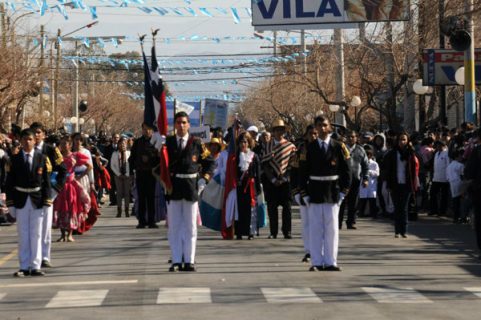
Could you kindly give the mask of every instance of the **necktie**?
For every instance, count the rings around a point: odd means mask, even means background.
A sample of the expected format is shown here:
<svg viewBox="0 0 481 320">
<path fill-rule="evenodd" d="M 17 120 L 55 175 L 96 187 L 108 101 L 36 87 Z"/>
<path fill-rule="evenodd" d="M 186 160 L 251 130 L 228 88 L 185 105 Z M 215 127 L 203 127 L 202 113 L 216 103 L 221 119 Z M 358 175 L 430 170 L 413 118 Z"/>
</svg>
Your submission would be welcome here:
<svg viewBox="0 0 481 320">
<path fill-rule="evenodd" d="M 125 156 L 125 152 L 121 152 L 120 165 L 120 171 L 121 175 L 125 175 L 126 173 L 126 165 Z"/>
<path fill-rule="evenodd" d="M 326 144 L 323 140 L 321 143 L 322 154 L 323 153 L 327 152 L 326 151 Z"/>
<path fill-rule="evenodd" d="M 27 152 L 26 156 L 26 160 L 25 163 L 26 167 L 30 172 L 31 168 L 30 154 L 28 154 Z"/>
<path fill-rule="evenodd" d="M 181 138 L 179 140 L 179 149 L 182 150 L 184 149 L 184 140 L 185 139 Z"/>
</svg>

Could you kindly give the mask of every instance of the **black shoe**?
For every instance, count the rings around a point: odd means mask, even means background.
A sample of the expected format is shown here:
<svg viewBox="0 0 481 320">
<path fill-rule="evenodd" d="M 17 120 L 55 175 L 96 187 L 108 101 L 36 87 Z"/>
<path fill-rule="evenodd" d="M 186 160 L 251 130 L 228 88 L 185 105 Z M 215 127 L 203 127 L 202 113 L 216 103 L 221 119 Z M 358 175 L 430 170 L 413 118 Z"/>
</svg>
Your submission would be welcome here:
<svg viewBox="0 0 481 320">
<path fill-rule="evenodd" d="M 326 271 L 341 271 L 342 269 L 340 267 L 336 266 L 327 266 L 326 268 L 325 266 L 323 270 Z"/>
<path fill-rule="evenodd" d="M 285 236 L 284 234 L 284 239 L 292 239 L 292 235 L 290 234 L 286 234 Z"/>
<path fill-rule="evenodd" d="M 148 226 L 148 228 L 153 229 L 157 229 L 160 227 L 156 224 L 152 224 Z"/>
<path fill-rule="evenodd" d="M 241 235 L 237 235 L 236 238 L 236 240 L 242 240 L 242 236 Z"/>
<path fill-rule="evenodd" d="M 341 271 L 342 269 L 340 267 L 336 266 L 328 266 L 323 269 L 325 271 Z"/>
<path fill-rule="evenodd" d="M 323 271 L 323 267 L 321 266 L 311 266 L 309 270 L 310 271 L 312 272 Z"/>
<path fill-rule="evenodd" d="M 41 267 L 44 268 L 51 268 L 53 267 L 51 263 L 47 260 L 42 260 Z"/>
<path fill-rule="evenodd" d="M 30 271 L 28 270 L 24 270 L 20 269 L 20 270 L 14 273 L 13 276 L 18 278 L 22 278 L 30 275 Z"/>
<path fill-rule="evenodd" d="M 277 235 L 272 235 L 272 234 L 268 236 L 268 239 L 277 239 Z"/>
<path fill-rule="evenodd" d="M 181 269 L 181 264 L 175 263 L 173 264 L 172 264 L 168 271 L 171 272 L 179 272 Z"/>
<path fill-rule="evenodd" d="M 352 225 L 347 225 L 347 229 L 355 230 L 358 228 L 356 227 L 355 226 L 351 224 Z"/>
<path fill-rule="evenodd" d="M 110 201 L 109 206 L 115 206 L 118 204 L 115 202 L 111 202 Z"/>
<path fill-rule="evenodd" d="M 30 275 L 33 276 L 45 276 L 45 273 L 39 269 L 33 269 L 32 271 L 31 269 Z"/>
<path fill-rule="evenodd" d="M 189 272 L 195 272 L 196 270 L 195 265 L 191 263 L 185 263 L 183 268 L 182 271 Z"/>
<path fill-rule="evenodd" d="M 310 262 L 310 259 L 311 257 L 309 253 L 305 254 L 305 255 L 302 260 L 302 262 L 306 262 L 304 263 Z"/>
<path fill-rule="evenodd" d="M 136 227 L 137 229 L 141 229 L 146 228 L 146 225 L 140 224 L 139 223 Z"/>
<path fill-rule="evenodd" d="M 116 216 L 116 218 L 121 218 L 121 213 L 118 213 Z"/>
</svg>

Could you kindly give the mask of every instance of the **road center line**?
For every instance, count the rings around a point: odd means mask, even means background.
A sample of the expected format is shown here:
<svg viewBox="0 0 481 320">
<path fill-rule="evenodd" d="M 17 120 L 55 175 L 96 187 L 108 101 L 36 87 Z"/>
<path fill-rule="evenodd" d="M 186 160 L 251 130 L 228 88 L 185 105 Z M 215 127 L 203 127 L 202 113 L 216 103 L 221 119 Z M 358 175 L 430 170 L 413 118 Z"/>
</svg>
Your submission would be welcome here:
<svg viewBox="0 0 481 320">
<path fill-rule="evenodd" d="M 88 281 L 66 282 L 56 282 L 34 283 L 28 283 L 14 284 L 0 285 L 0 288 L 13 288 L 34 287 L 42 287 L 55 286 L 59 286 L 92 285 L 116 284 L 133 284 L 138 283 L 138 280 L 117 280 L 119 281 L 111 280 L 104 281 Z"/>
<path fill-rule="evenodd" d="M 17 249 L 15 249 L 6 256 L 0 259 L 0 266 L 1 266 L 13 257 L 17 255 Z"/>
</svg>

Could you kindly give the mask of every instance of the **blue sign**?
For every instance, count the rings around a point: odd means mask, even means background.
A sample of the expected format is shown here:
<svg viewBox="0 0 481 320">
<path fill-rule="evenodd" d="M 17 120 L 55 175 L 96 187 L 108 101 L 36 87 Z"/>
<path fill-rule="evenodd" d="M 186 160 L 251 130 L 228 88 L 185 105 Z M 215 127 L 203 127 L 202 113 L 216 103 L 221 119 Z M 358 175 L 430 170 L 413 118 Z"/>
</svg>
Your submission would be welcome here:
<svg viewBox="0 0 481 320">
<path fill-rule="evenodd" d="M 256 0 L 252 2 L 252 25 L 259 30 L 290 30 L 295 28 L 300 29 L 315 29 L 324 28 L 326 24 L 344 24 L 339 27 L 345 27 L 352 28 L 352 23 L 374 21 L 409 20 L 410 16 L 410 0 L 361 1 L 357 0 Z"/>
</svg>

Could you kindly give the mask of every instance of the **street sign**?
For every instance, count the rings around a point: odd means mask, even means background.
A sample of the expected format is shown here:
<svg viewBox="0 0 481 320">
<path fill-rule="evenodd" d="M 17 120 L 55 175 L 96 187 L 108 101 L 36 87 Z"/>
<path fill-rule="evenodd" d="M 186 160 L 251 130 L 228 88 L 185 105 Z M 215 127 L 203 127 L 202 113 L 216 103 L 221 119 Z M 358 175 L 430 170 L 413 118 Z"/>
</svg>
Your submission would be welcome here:
<svg viewBox="0 0 481 320">
<path fill-rule="evenodd" d="M 423 85 L 427 86 L 440 85 L 458 85 L 455 80 L 455 73 L 459 68 L 464 66 L 464 52 L 457 51 L 450 49 L 423 49 Z M 475 52 L 475 77 L 477 85 L 481 84 L 481 49 L 476 49 Z"/>
<path fill-rule="evenodd" d="M 374 2 L 357 0 L 252 0 L 252 25 L 257 29 L 268 30 L 321 29 L 325 28 L 325 24 L 344 24 L 351 23 L 345 27 L 352 28 L 353 23 L 363 22 L 409 20 L 410 16 L 409 7 L 410 9 L 410 0 L 387 0 Z M 343 25 L 337 27 L 344 27 Z"/>
</svg>

